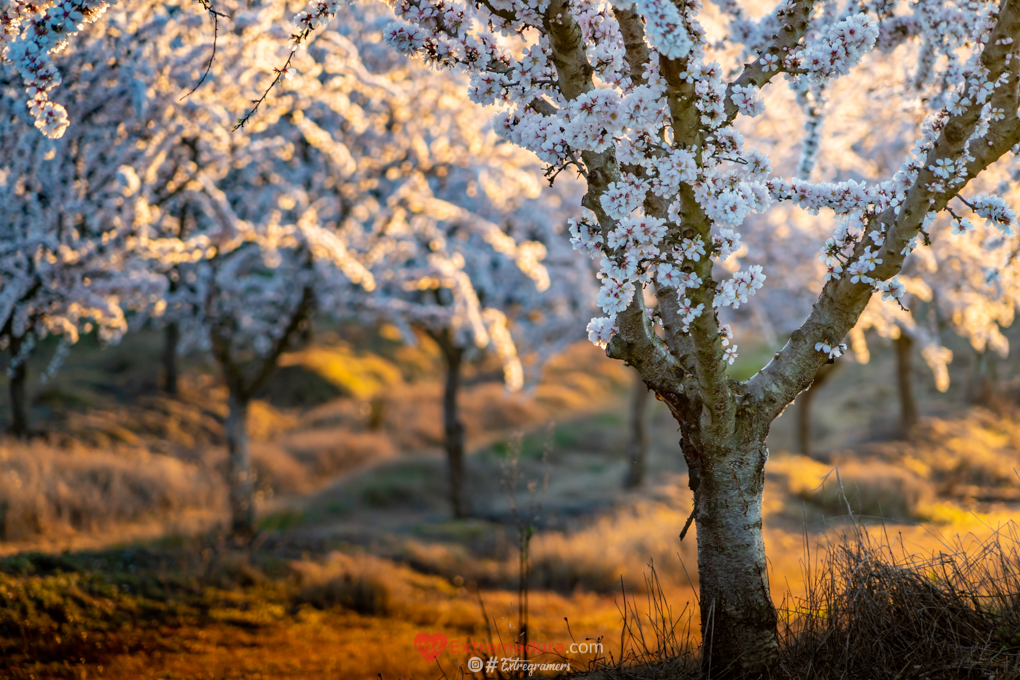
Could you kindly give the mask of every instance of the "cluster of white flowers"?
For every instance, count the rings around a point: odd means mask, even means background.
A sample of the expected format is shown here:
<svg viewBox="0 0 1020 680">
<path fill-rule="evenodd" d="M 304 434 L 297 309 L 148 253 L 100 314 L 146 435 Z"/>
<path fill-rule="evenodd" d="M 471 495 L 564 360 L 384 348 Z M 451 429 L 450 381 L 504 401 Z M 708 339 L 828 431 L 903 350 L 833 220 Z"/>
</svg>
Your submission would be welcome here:
<svg viewBox="0 0 1020 680">
<path fill-rule="evenodd" d="M 758 97 L 759 93 L 759 88 L 752 86 L 744 86 L 736 85 L 731 88 L 731 93 L 730 98 L 737 107 L 741 114 L 751 117 L 755 117 L 761 115 L 765 109 L 765 104 L 763 100 Z"/>
<path fill-rule="evenodd" d="M 342 5 L 341 0 L 310 0 L 307 10 L 300 11 L 294 19 L 299 28 L 299 32 L 293 35 L 291 39 L 296 46 L 304 43 L 312 31 L 325 24 L 335 15 Z"/>
<path fill-rule="evenodd" d="M 26 3 L 14 3 L 7 8 L 2 18 L 3 27 L 2 38 L 3 56 L 12 62 L 22 78 L 28 95 L 27 104 L 36 126 L 46 137 L 55 138 L 62 136 L 69 123 L 65 108 L 49 99 L 49 92 L 61 83 L 61 76 L 52 58 L 52 54 L 64 48 L 70 38 L 86 23 L 94 22 L 107 8 L 105 1 L 75 0 L 62 0 L 50 5 L 33 5 Z"/>
<path fill-rule="evenodd" d="M 661 55 L 671 59 L 682 59 L 687 57 L 695 46 L 695 42 L 689 32 L 687 22 L 682 12 L 693 10 L 695 3 L 684 0 L 678 3 L 670 0 L 636 0 L 637 9 L 645 19 L 648 39 Z"/>
<path fill-rule="evenodd" d="M 978 215 L 1007 235 L 1013 235 L 1016 219 L 1016 213 L 1001 197 L 993 195 L 982 195 L 969 200 L 970 208 Z"/>
<path fill-rule="evenodd" d="M 882 292 L 882 299 L 886 301 L 900 300 L 906 292 L 906 286 L 896 277 L 890 278 L 892 279 L 876 282 L 875 287 L 877 290 Z"/>
<path fill-rule="evenodd" d="M 822 39 L 810 43 L 799 56 L 800 66 L 815 78 L 827 78 L 837 75 L 846 75 L 875 44 L 879 34 L 879 27 L 866 13 L 860 13 L 837 22 L 828 27 Z"/>
<path fill-rule="evenodd" d="M 746 271 L 738 271 L 730 278 L 720 283 L 718 291 L 713 302 L 713 307 L 731 307 L 738 310 L 740 304 L 748 302 L 749 297 L 753 296 L 755 292 L 763 287 L 766 278 L 761 265 L 750 265 Z"/>
<path fill-rule="evenodd" d="M 601 348 L 606 348 L 611 339 L 619 331 L 614 318 L 606 317 L 598 317 L 591 319 L 587 326 L 588 339 L 592 343 Z"/>
</svg>

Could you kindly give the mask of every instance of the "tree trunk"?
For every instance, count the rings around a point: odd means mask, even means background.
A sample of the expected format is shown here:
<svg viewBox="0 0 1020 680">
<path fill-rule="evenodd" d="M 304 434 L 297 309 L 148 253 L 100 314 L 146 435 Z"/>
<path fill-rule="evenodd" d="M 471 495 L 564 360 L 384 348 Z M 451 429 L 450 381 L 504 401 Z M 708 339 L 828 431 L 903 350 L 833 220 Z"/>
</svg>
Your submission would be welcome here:
<svg viewBox="0 0 1020 680">
<path fill-rule="evenodd" d="M 778 667 L 777 614 L 770 595 L 762 530 L 762 498 L 764 486 L 764 467 L 768 454 L 764 441 L 757 441 L 704 455 L 694 455 L 692 474 L 695 497 L 702 636 L 702 670 L 707 678 L 748 680 L 775 676 Z"/>
<path fill-rule="evenodd" d="M 646 456 L 648 440 L 646 425 L 646 419 L 649 390 L 639 374 L 635 372 L 631 408 L 631 437 L 628 447 L 629 470 L 624 484 L 625 488 L 638 488 L 642 483 L 646 466 Z"/>
<path fill-rule="evenodd" d="M 799 395 L 796 402 L 797 410 L 797 425 L 798 445 L 801 455 L 812 457 L 812 431 L 811 416 L 813 399 L 817 392 L 829 379 L 834 372 L 838 364 L 834 362 L 830 364 L 825 364 L 818 370 L 810 387 Z"/>
<path fill-rule="evenodd" d="M 449 489 L 452 511 L 455 518 L 463 518 L 470 517 L 472 513 L 470 500 L 465 484 L 465 457 L 464 428 L 460 420 L 457 400 L 460 384 L 460 372 L 464 349 L 457 347 L 447 338 L 440 342 L 446 362 L 447 373 L 443 399 L 445 445 L 448 461 Z"/>
<path fill-rule="evenodd" d="M 997 364 L 995 355 L 993 351 L 986 349 L 986 351 L 976 353 L 975 363 L 968 390 L 968 400 L 972 403 L 990 408 L 997 406 L 999 393 L 998 386 Z"/>
<path fill-rule="evenodd" d="M 243 541 L 250 539 L 255 533 L 253 498 L 254 482 L 252 472 L 247 428 L 248 400 L 238 394 L 232 388 L 229 398 L 229 413 L 226 423 L 226 433 L 228 449 L 228 472 L 229 500 L 231 516 L 231 533 L 234 538 Z"/>
<path fill-rule="evenodd" d="M 912 363 L 914 342 L 907 334 L 901 331 L 900 336 L 895 340 L 897 359 L 897 374 L 900 400 L 901 422 L 901 430 L 904 435 L 908 435 L 917 425 L 919 418 L 914 392 Z"/>
<path fill-rule="evenodd" d="M 20 439 L 27 439 L 29 434 L 27 407 L 26 385 L 27 381 L 27 361 L 25 357 L 20 357 L 21 339 L 12 338 L 9 350 L 12 362 L 19 361 L 15 367 L 11 370 L 9 378 L 9 394 L 11 402 L 11 425 L 10 430 L 12 435 Z"/>
<path fill-rule="evenodd" d="M 164 330 L 164 343 L 162 359 L 163 365 L 163 391 L 170 396 L 176 396 L 178 392 L 178 349 L 180 328 L 176 321 L 167 325 Z"/>
</svg>

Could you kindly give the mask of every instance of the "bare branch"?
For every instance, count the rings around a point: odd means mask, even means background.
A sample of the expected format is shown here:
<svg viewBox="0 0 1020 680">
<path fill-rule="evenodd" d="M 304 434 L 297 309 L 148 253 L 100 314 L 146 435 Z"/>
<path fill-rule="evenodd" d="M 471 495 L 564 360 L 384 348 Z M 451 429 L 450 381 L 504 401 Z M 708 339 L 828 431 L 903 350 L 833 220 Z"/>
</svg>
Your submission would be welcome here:
<svg viewBox="0 0 1020 680">
<path fill-rule="evenodd" d="M 210 72 L 216 56 L 218 37 L 218 18 L 227 16 L 217 11 L 210 0 L 199 0 L 199 4 L 212 16 L 214 32 L 212 47 L 212 52 L 201 77 L 194 87 L 186 94 L 181 97 L 182 100 L 187 98 L 196 91 L 206 80 Z"/>
</svg>

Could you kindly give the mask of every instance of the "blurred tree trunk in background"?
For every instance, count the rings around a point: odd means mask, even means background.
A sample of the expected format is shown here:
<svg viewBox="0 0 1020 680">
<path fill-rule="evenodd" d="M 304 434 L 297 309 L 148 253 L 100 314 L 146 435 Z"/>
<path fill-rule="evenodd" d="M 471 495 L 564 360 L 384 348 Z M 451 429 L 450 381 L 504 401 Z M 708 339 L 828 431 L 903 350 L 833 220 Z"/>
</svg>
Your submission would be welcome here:
<svg viewBox="0 0 1020 680">
<path fill-rule="evenodd" d="M 797 432 L 799 452 L 805 456 L 812 457 L 812 426 L 811 419 L 813 400 L 817 392 L 830 378 L 835 371 L 838 364 L 834 362 L 830 364 L 824 364 L 816 373 L 811 386 L 797 397 Z"/>
<path fill-rule="evenodd" d="M 224 325 L 225 333 L 215 325 L 210 332 L 213 352 L 222 371 L 229 391 L 228 401 L 229 410 L 225 425 L 228 453 L 227 481 L 231 519 L 231 538 L 240 543 L 248 543 L 256 533 L 254 506 L 254 474 L 252 470 L 247 425 L 249 406 L 251 400 L 272 376 L 280 356 L 291 344 L 298 335 L 301 324 L 313 310 L 314 294 L 311 288 L 305 288 L 301 301 L 291 314 L 283 333 L 277 338 L 270 349 L 260 357 L 242 361 L 235 355 L 229 332 L 229 326 Z"/>
<path fill-rule="evenodd" d="M 226 423 L 226 435 L 228 450 L 229 501 L 231 516 L 231 535 L 238 539 L 247 540 L 254 536 L 255 524 L 253 501 L 254 481 L 252 471 L 247 425 L 249 402 L 247 396 L 231 388 L 229 399 L 229 412 Z"/>
<path fill-rule="evenodd" d="M 901 425 L 901 431 L 904 436 L 909 435 L 917 425 L 919 418 L 913 383 L 913 360 L 914 340 L 902 331 L 895 341 L 897 360 L 897 373 L 900 401 Z"/>
<path fill-rule="evenodd" d="M 446 377 L 443 397 L 444 441 L 448 464 L 449 495 L 454 518 L 466 518 L 472 515 L 471 501 L 465 483 L 465 443 L 464 428 L 459 417 L 458 398 L 464 349 L 455 344 L 448 328 L 440 332 L 428 332 L 441 349 L 446 369 Z"/>
<path fill-rule="evenodd" d="M 9 371 L 9 394 L 11 402 L 11 424 L 10 428 L 11 434 L 20 439 L 26 439 L 29 435 L 26 388 L 27 380 L 27 362 L 24 357 L 19 357 L 21 349 L 21 339 L 12 336 L 9 351 L 12 365 L 17 362 Z"/>
<path fill-rule="evenodd" d="M 178 395 L 178 348 L 180 336 L 180 326 L 176 321 L 167 325 L 164 329 L 164 342 L 162 359 L 163 367 L 163 390 L 167 395 L 174 396 Z"/>
<path fill-rule="evenodd" d="M 996 408 L 1001 397 L 998 381 L 998 364 L 997 357 L 994 352 L 987 349 L 983 352 L 975 352 L 975 362 L 967 390 L 967 398 L 969 402 L 989 408 Z"/>
<path fill-rule="evenodd" d="M 646 467 L 646 457 L 648 445 L 648 438 L 646 425 L 649 395 L 649 390 L 637 372 L 634 372 L 635 379 L 632 391 L 630 434 L 631 434 L 627 452 L 629 464 L 628 473 L 624 484 L 625 488 L 636 488 L 642 484 Z"/>
</svg>

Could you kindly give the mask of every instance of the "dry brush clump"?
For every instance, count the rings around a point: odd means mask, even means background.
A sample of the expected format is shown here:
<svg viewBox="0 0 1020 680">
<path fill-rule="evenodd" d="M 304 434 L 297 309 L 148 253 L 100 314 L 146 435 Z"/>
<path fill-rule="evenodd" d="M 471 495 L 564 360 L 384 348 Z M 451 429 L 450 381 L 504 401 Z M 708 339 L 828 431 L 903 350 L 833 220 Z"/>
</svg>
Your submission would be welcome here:
<svg viewBox="0 0 1020 680">
<path fill-rule="evenodd" d="M 871 680 L 1015 680 L 1020 677 L 1020 527 L 1010 522 L 982 542 L 959 540 L 946 543 L 943 552 L 924 556 L 897 549 L 885 534 L 877 537 L 854 525 L 805 557 L 805 581 L 799 594 L 789 594 L 780 607 L 780 666 L 777 678 L 796 680 L 866 679 Z M 607 657 L 588 667 L 582 676 L 591 680 L 694 680 L 702 678 L 699 661 L 703 647 L 712 644 L 710 630 L 699 644 L 694 642 L 693 613 L 687 608 L 671 608 L 653 568 L 647 576 L 644 598 L 624 598 L 619 658 Z"/>
<path fill-rule="evenodd" d="M 682 527 L 689 513 L 689 508 L 678 508 L 659 503 L 637 504 L 620 512 L 598 518 L 589 525 L 575 532 L 539 532 L 531 543 L 531 583 L 534 588 L 569 592 L 578 589 L 607 594 L 619 590 L 622 578 L 629 590 L 644 592 L 648 584 L 642 575 L 649 560 L 675 577 L 668 585 L 690 585 L 687 575 L 697 583 L 694 532 L 682 543 L 678 539 L 678 527 Z M 688 572 L 681 568 L 681 558 Z"/>
<path fill-rule="evenodd" d="M 1001 680 L 1020 677 L 1020 536 L 1017 525 L 1010 523 L 982 543 L 967 545 L 961 540 L 946 544 L 944 550 L 929 556 L 911 555 L 856 529 L 833 541 L 807 570 L 804 594 L 791 599 L 785 612 L 783 666 L 788 677 L 836 678 L 867 677 L 877 680 L 897 678 L 976 678 Z"/>
</svg>

